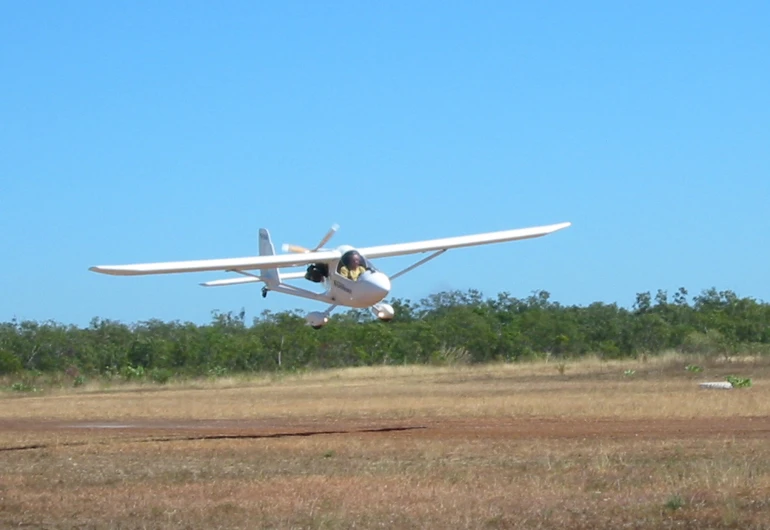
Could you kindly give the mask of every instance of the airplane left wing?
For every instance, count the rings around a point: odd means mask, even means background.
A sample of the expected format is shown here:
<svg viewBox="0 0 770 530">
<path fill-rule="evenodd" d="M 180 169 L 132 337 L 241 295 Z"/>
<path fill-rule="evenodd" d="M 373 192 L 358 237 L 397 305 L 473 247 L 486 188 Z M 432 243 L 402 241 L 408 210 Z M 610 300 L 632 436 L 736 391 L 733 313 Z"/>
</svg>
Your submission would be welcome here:
<svg viewBox="0 0 770 530">
<path fill-rule="evenodd" d="M 361 254 L 367 258 L 376 258 L 397 256 L 430 251 L 437 251 L 472 246 L 520 240 L 544 236 L 572 225 L 568 222 L 557 224 L 487 233 L 454 237 L 417 242 L 377 246 L 358 249 Z"/>
<path fill-rule="evenodd" d="M 90 267 L 91 271 L 105 274 L 123 276 L 215 271 L 230 271 L 277 268 L 308 265 L 312 263 L 327 262 L 340 258 L 340 253 L 335 250 L 290 254 L 237 258 L 202 260 L 121 265 L 106 265 Z"/>
</svg>

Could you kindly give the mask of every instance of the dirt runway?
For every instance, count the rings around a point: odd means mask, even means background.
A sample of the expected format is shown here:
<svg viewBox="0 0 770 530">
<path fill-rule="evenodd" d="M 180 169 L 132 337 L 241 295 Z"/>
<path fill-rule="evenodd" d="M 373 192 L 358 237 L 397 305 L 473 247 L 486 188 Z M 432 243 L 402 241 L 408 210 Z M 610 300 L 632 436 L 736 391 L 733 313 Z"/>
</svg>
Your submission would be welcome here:
<svg viewBox="0 0 770 530">
<path fill-rule="evenodd" d="M 352 420 L 348 419 L 337 421 L 326 419 L 300 421 L 276 419 L 209 420 L 147 419 L 116 421 L 9 420 L 0 418 L 0 430 L 4 435 L 0 451 L 28 450 L 56 445 L 77 445 L 94 442 L 109 443 L 125 442 L 279 438 L 340 435 L 445 439 L 504 439 L 515 440 L 564 439 L 619 440 L 632 439 L 661 440 L 718 438 L 733 439 L 770 439 L 770 417 L 705 418 L 642 420 L 552 418 L 510 418 L 466 419 Z M 17 433 L 24 443 L 11 442 Z"/>
</svg>

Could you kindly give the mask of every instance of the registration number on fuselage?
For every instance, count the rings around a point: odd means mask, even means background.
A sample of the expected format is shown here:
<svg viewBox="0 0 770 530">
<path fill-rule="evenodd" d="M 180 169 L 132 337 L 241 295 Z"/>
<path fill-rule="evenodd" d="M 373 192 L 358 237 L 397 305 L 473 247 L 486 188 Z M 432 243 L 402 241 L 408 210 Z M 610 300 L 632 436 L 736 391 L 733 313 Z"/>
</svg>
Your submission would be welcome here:
<svg viewBox="0 0 770 530">
<path fill-rule="evenodd" d="M 342 282 L 338 280 L 334 280 L 333 283 L 335 287 L 349 294 L 352 294 L 352 290 L 348 287 Z"/>
</svg>

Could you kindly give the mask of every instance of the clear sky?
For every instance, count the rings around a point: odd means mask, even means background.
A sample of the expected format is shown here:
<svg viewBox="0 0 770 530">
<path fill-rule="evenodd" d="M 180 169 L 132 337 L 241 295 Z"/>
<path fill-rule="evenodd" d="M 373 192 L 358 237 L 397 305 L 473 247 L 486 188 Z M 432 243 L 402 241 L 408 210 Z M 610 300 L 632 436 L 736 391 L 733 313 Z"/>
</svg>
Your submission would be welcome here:
<svg viewBox="0 0 770 530">
<path fill-rule="evenodd" d="M 89 273 L 91 265 L 248 256 L 257 254 L 257 228 L 269 227 L 275 242 L 314 245 L 334 222 L 341 226 L 332 243 L 368 246 L 571 221 L 571 228 L 542 239 L 452 251 L 395 281 L 392 296 L 417 300 L 440 290 L 474 288 L 491 297 L 503 291 L 522 298 L 542 288 L 563 304 L 614 302 L 630 307 L 637 292 L 686 287 L 692 295 L 712 286 L 770 302 L 770 210 L 770 5 L 766 2 L 464 2 L 446 1 L 130 2 L 43 1 L 0 3 L 0 322 L 17 318 L 87 325 L 92 316 L 134 322 L 155 318 L 207 323 L 212 311 L 246 311 L 248 320 L 267 310 L 324 308 L 318 304 L 274 294 L 263 300 L 256 285 L 205 289 L 197 283 L 224 275 L 209 273 L 124 278 Z M 379 260 L 379 268 L 393 273 L 417 258 Z"/>
</svg>

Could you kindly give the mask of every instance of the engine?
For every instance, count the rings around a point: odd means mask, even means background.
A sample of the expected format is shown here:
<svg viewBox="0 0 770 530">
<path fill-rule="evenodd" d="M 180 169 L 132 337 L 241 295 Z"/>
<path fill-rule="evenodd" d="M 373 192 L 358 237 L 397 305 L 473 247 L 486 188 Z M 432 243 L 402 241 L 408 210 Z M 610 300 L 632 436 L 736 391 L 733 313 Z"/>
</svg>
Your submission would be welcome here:
<svg viewBox="0 0 770 530">
<path fill-rule="evenodd" d="M 316 329 L 320 329 L 321 328 L 328 323 L 328 316 L 324 313 L 315 311 L 310 313 L 306 317 L 306 324 Z"/>
<path fill-rule="evenodd" d="M 384 303 L 380 303 L 372 306 L 371 310 L 375 317 L 383 321 L 389 321 L 394 318 L 395 314 L 393 307 L 389 304 Z"/>
<path fill-rule="evenodd" d="M 327 277 L 329 273 L 328 264 L 324 263 L 318 263 L 309 265 L 306 271 L 305 278 L 310 281 L 316 283 L 320 283 Z"/>
</svg>

